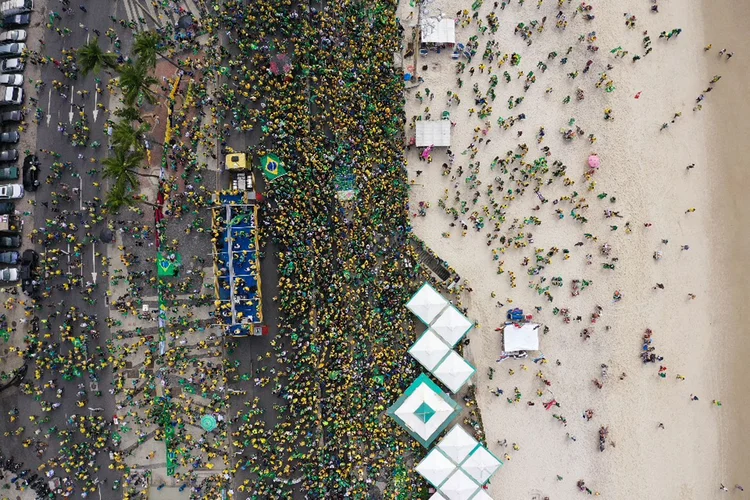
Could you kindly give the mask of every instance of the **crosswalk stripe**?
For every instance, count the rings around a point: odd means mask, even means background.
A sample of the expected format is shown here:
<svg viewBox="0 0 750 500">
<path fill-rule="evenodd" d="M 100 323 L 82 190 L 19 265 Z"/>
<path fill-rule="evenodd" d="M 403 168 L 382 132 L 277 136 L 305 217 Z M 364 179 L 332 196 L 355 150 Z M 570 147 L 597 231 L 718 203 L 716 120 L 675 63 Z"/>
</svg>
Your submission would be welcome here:
<svg viewBox="0 0 750 500">
<path fill-rule="evenodd" d="M 123 0 L 123 4 L 125 8 L 126 14 L 129 21 L 136 21 L 137 23 L 137 17 L 135 17 L 132 11 L 133 7 L 131 4 L 132 0 Z"/>
</svg>

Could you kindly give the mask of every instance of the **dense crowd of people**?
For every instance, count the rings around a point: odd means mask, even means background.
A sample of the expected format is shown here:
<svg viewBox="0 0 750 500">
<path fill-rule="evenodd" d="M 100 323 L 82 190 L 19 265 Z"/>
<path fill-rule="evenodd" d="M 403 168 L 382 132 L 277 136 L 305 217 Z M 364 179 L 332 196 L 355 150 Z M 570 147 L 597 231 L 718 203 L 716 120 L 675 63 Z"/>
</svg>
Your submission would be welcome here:
<svg viewBox="0 0 750 500">
<path fill-rule="evenodd" d="M 130 473 L 135 446 L 120 447 L 124 433 L 133 432 L 139 445 L 153 435 L 174 450 L 175 478 L 197 498 L 208 498 L 232 487 L 232 476 L 249 470 L 250 476 L 231 493 L 252 498 L 281 498 L 300 488 L 311 498 L 365 496 L 382 479 L 395 494 L 415 497 L 426 485 L 401 458 L 419 456 L 424 451 L 384 413 L 413 379 L 418 370 L 405 351 L 413 340 L 411 321 L 403 305 L 424 279 L 409 248 L 408 185 L 403 156 L 402 80 L 392 63 L 402 39 L 393 1 L 380 2 L 374 10 L 351 1 L 298 5 L 288 0 L 278 2 L 229 0 L 211 3 L 190 32 L 168 25 L 158 30 L 164 55 L 176 62 L 175 74 L 154 84 L 172 111 L 163 157 L 159 215 L 154 223 L 147 203 L 114 212 L 108 204 L 98 147 L 110 137 L 118 119 L 111 116 L 100 131 L 80 106 L 75 127 L 59 126 L 60 134 L 72 134 L 69 151 L 39 150 L 41 162 L 52 165 L 42 189 L 51 190 L 51 203 L 45 202 L 46 223 L 30 231 L 30 241 L 44 251 L 41 266 L 45 279 L 37 300 L 10 297 L 7 308 L 20 306 L 34 327 L 27 330 L 26 349 L 18 351 L 34 368 L 20 389 L 41 404 L 42 415 L 8 415 L 12 422 L 30 419 L 40 432 L 24 429 L 24 421 L 13 432 L 40 450 L 41 470 L 65 470 L 62 489 L 88 495 L 100 487 L 98 456 L 124 475 L 110 486 L 134 499 L 148 482 L 150 474 Z M 179 282 L 159 277 L 154 269 L 157 247 L 163 256 L 180 252 L 180 241 L 165 236 L 177 225 L 186 233 L 211 231 L 206 209 L 214 205 L 213 193 L 201 182 L 209 163 L 215 164 L 243 137 L 251 139 L 248 151 L 258 157 L 271 151 L 284 160 L 289 173 L 265 187 L 267 201 L 262 208 L 262 238 L 279 248 L 279 296 L 265 298 L 279 306 L 279 333 L 272 342 L 274 352 L 250 354 L 261 363 L 255 385 L 270 385 L 282 404 L 274 406 L 279 423 L 266 427 L 259 399 L 245 402 L 246 410 L 229 415 L 230 399 L 246 393 L 227 388 L 230 382 L 248 381 L 247 367 L 222 358 L 222 347 L 240 351 L 246 347 L 212 335 L 196 344 L 206 355 L 198 359 L 191 351 L 192 337 L 206 328 L 195 316 L 195 308 L 212 304 L 214 295 L 203 284 L 205 262 L 197 257 L 182 266 Z M 111 26 L 74 26 L 66 1 L 61 15 L 53 12 L 47 24 L 47 35 L 65 37 L 78 28 L 100 35 L 104 49 L 116 52 L 120 64 L 132 61 L 126 34 L 145 24 L 111 17 Z M 87 246 L 98 241 L 105 226 L 124 242 L 94 256 L 110 286 L 107 296 L 111 316 L 104 318 L 70 304 L 69 294 L 76 293 L 92 308 L 105 300 L 101 285 L 77 272 Z M 48 87 L 67 99 L 75 79 L 95 78 L 78 73 L 74 48 L 56 55 L 49 44 L 30 48 L 27 58 L 40 66 L 55 65 L 58 79 L 33 83 L 38 92 Z M 66 430 L 47 424 L 66 383 L 78 384 L 76 400 L 82 414 L 69 417 Z M 190 432 L 205 414 L 220 415 L 217 430 L 197 437 Z M 161 317 L 160 334 L 120 327 L 131 318 L 156 322 Z M 97 195 L 78 206 L 78 178 L 84 174 Z M 343 178 L 354 179 L 355 199 L 341 203 L 337 191 Z M 287 53 L 292 64 L 278 74 L 269 70 L 271 57 Z M 161 312 L 145 313 L 141 307 L 147 295 L 158 294 Z M 117 400 L 115 422 L 103 416 L 102 401 L 111 396 Z M 135 382 L 126 373 L 129 359 L 145 357 Z M 113 373 L 111 387 L 89 388 L 109 372 Z M 121 89 L 117 78 L 102 82 L 116 96 Z M 210 479 L 199 479 L 198 469 L 215 469 Z M 202 395 L 204 403 L 196 405 L 185 393 Z M 44 112 L 38 108 L 32 123 L 42 125 Z M 146 258 L 137 247 L 147 246 L 155 255 Z M 161 2 L 157 8 L 172 10 L 170 2 Z M 94 96 L 79 92 L 78 98 L 91 101 Z M 148 193 L 136 196 L 153 205 Z M 46 452 L 52 437 L 60 442 Z"/>
</svg>

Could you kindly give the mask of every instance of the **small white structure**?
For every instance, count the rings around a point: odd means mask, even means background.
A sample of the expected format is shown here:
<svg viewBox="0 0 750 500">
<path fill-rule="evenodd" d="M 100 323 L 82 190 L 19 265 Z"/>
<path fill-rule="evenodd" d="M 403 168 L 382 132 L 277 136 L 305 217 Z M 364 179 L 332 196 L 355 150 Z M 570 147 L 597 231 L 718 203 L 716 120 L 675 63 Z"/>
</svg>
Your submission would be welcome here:
<svg viewBox="0 0 750 500">
<path fill-rule="evenodd" d="M 469 500 L 481 487 L 461 469 L 457 469 L 443 484 L 440 489 L 441 493 L 450 500 Z"/>
<path fill-rule="evenodd" d="M 428 147 L 432 146 L 439 147 L 450 147 L 451 143 L 451 124 L 450 120 L 445 119 L 441 120 L 434 120 L 428 121 L 419 119 L 416 123 L 416 136 L 415 145 L 418 147 Z"/>
<path fill-rule="evenodd" d="M 434 439 L 447 427 L 460 411 L 460 406 L 446 394 L 425 374 L 421 374 L 392 406 L 387 410 L 387 414 L 395 420 L 421 444 L 427 448 Z"/>
<path fill-rule="evenodd" d="M 479 443 L 460 425 L 456 425 L 451 429 L 441 441 L 437 444 L 437 448 L 441 450 L 446 455 L 458 465 L 465 460 L 476 447 Z"/>
<path fill-rule="evenodd" d="M 477 494 L 473 497 L 472 496 L 472 500 L 494 500 L 490 496 L 484 489 L 480 489 Z"/>
<path fill-rule="evenodd" d="M 424 323 L 428 326 L 448 304 L 447 300 L 431 286 L 426 282 L 412 297 L 405 306 Z"/>
<path fill-rule="evenodd" d="M 481 488 L 501 466 L 502 462 L 483 446 L 460 425 L 455 425 L 416 467 L 417 472 L 427 479 L 438 491 L 429 500 L 491 500 L 490 496 Z"/>
<path fill-rule="evenodd" d="M 452 347 L 473 327 L 473 323 L 460 312 L 451 304 L 435 319 L 431 326 L 432 330 L 436 333 L 447 343 Z"/>
<path fill-rule="evenodd" d="M 436 488 L 440 487 L 456 468 L 455 464 L 436 448 L 433 448 L 427 455 L 414 469 L 427 480 L 431 484 Z"/>
<path fill-rule="evenodd" d="M 453 394 L 457 393 L 466 383 L 475 372 L 475 368 L 456 352 L 451 350 L 448 355 L 432 372 Z"/>
<path fill-rule="evenodd" d="M 427 329 L 424 333 L 412 346 L 409 350 L 409 354 L 417 360 L 423 367 L 429 371 L 433 371 L 438 364 L 444 359 L 451 349 L 442 339 L 431 330 Z"/>
<path fill-rule="evenodd" d="M 520 324 L 512 323 L 505 326 L 503 330 L 504 344 L 504 352 L 531 351 L 535 351 L 539 350 L 539 338 L 538 334 L 540 325 L 535 323 L 526 323 Z"/>
<path fill-rule="evenodd" d="M 479 446 L 461 465 L 462 469 L 479 484 L 483 484 L 500 468 L 501 463 L 498 459 L 482 446 Z"/>
<path fill-rule="evenodd" d="M 455 44 L 455 20 L 447 18 L 428 18 L 423 19 L 420 26 L 421 36 L 421 42 L 431 44 Z"/>
</svg>

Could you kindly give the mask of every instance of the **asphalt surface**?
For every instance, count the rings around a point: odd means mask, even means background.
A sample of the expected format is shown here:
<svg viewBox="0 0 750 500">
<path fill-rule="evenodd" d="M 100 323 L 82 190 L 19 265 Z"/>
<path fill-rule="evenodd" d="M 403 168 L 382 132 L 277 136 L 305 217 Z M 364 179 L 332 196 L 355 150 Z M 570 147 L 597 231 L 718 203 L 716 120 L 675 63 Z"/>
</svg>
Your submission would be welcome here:
<svg viewBox="0 0 750 500">
<path fill-rule="evenodd" d="M 35 228 L 45 228 L 47 219 L 54 219 L 60 213 L 52 211 L 52 191 L 62 192 L 62 182 L 69 186 L 71 201 L 60 201 L 59 210 L 78 211 L 82 202 L 93 201 L 95 197 L 104 198 L 106 182 L 100 178 L 92 178 L 86 173 L 93 165 L 86 161 L 93 156 L 98 160 L 107 155 L 107 137 L 102 128 L 107 117 L 100 111 L 95 122 L 93 114 L 96 89 L 95 74 L 69 81 L 54 64 L 41 65 L 41 76 L 46 85 L 38 94 L 38 102 L 34 103 L 31 99 L 37 93 L 26 90 L 26 103 L 31 111 L 27 117 L 30 122 L 36 108 L 41 108 L 45 113 L 38 127 L 36 152 L 42 163 L 40 178 L 41 185 L 36 193 L 26 193 L 26 199 L 17 202 L 17 209 L 28 209 L 27 198 L 36 198 L 36 206 L 32 208 Z M 90 244 L 85 246 L 80 256 L 70 255 L 70 266 L 66 258 L 61 267 L 64 271 L 69 270 L 72 275 L 81 275 L 84 282 L 96 282 L 97 288 L 93 295 L 98 299 L 94 306 L 90 304 L 74 289 L 69 292 L 53 291 L 51 297 L 42 301 L 43 309 L 36 312 L 42 319 L 59 307 L 59 301 L 65 300 L 65 309 L 73 306 L 88 316 L 97 315 L 99 338 L 88 335 L 88 348 L 90 353 L 98 346 L 103 348 L 111 333 L 104 322 L 110 311 L 104 300 L 109 281 L 101 276 L 100 257 L 94 257 L 94 251 L 107 255 L 107 244 Z M 72 415 L 90 414 L 88 406 L 105 409 L 97 414 L 110 421 L 115 411 L 114 397 L 107 392 L 112 382 L 112 370 L 108 368 L 100 372 L 98 384 L 104 396 L 95 398 L 88 384 L 93 381 L 87 376 L 67 382 L 58 374 L 53 376 L 65 391 L 63 399 L 55 399 L 53 391 L 48 390 L 43 397 L 46 401 L 63 403 L 61 407 L 47 414 L 52 418 L 49 426 L 55 425 L 60 429 L 67 428 L 66 420 Z M 59 60 L 63 58 L 62 50 L 82 46 L 96 34 L 80 28 L 79 24 L 104 31 L 113 24 L 109 18 L 118 3 L 114 2 L 87 0 L 78 0 L 71 14 L 63 14 L 57 25 L 71 29 L 71 34 L 64 38 L 49 30 L 44 30 L 45 46 L 40 52 Z M 13 408 L 21 409 L 22 423 L 29 429 L 28 414 L 43 416 L 38 404 L 29 396 L 23 395 L 18 388 L 10 388 L 0 395 L 0 413 L 4 428 L 15 428 L 16 424 L 8 424 L 6 415 Z M 41 463 L 57 453 L 55 439 L 48 440 L 50 447 L 40 460 L 30 448 L 23 448 L 20 437 L 4 440 L 3 454 L 25 462 L 24 468 L 36 469 Z M 58 124 L 63 124 L 72 132 L 72 125 L 78 118 L 78 110 L 84 110 L 89 117 L 90 135 L 89 144 L 97 140 L 103 145 L 99 150 L 73 146 L 69 137 L 58 131 Z M 40 148 L 60 153 L 60 161 L 72 162 L 73 170 L 67 169 L 59 180 L 52 184 L 45 183 L 53 158 L 40 152 Z M 106 453 L 100 453 L 97 460 L 100 470 L 92 475 L 111 484 L 121 473 L 107 468 L 110 462 Z M 48 19 L 48 9 L 38 4 L 32 16 L 32 25 L 45 24 Z M 89 403 L 83 408 L 76 406 L 76 395 L 79 383 L 84 383 L 89 394 Z M 51 83 L 55 79 L 70 85 L 71 89 L 59 92 L 53 89 Z M 63 317 L 52 320 L 53 342 L 59 342 L 58 329 Z M 106 88 L 102 83 L 103 93 L 96 99 L 107 107 L 109 98 Z M 63 282 L 64 278 L 47 279 L 43 286 L 50 287 Z M 68 251 L 67 243 L 57 242 L 49 247 Z M 93 225 L 92 234 L 98 236 L 104 224 Z M 50 1 L 50 8 L 61 12 L 62 4 Z M 35 364 L 31 362 L 27 380 L 33 378 Z M 100 46 L 107 47 L 110 41 L 105 37 L 100 37 Z M 87 13 L 77 9 L 78 4 L 88 5 Z M 30 49 L 39 50 L 39 44 L 30 40 Z M 92 184 L 95 180 L 101 182 L 101 190 L 97 190 Z M 73 187 L 81 189 L 80 197 L 72 194 Z M 76 94 L 80 90 L 88 91 L 87 98 Z M 70 346 L 62 346 L 60 351 L 65 352 Z M 24 240 L 24 248 L 29 248 L 29 242 Z M 44 252 L 43 248 L 35 247 L 40 254 Z M 46 372 L 44 382 L 51 376 Z M 79 229 L 79 240 L 84 236 Z M 111 499 L 114 492 L 105 495 Z M 76 259 L 82 265 L 76 266 Z M 97 272 L 96 280 L 92 272 Z"/>
</svg>

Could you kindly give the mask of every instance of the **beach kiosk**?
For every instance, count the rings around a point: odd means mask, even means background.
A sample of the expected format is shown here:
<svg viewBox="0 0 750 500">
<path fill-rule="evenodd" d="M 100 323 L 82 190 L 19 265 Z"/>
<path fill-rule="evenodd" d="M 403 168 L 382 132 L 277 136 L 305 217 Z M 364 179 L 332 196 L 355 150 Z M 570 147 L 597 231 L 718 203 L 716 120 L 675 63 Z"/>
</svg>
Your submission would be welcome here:
<svg viewBox="0 0 750 500">
<path fill-rule="evenodd" d="M 451 143 L 451 124 L 450 120 L 445 119 L 443 120 L 432 120 L 430 121 L 420 120 L 416 122 L 416 140 L 415 145 L 418 147 L 450 147 Z"/>
</svg>

